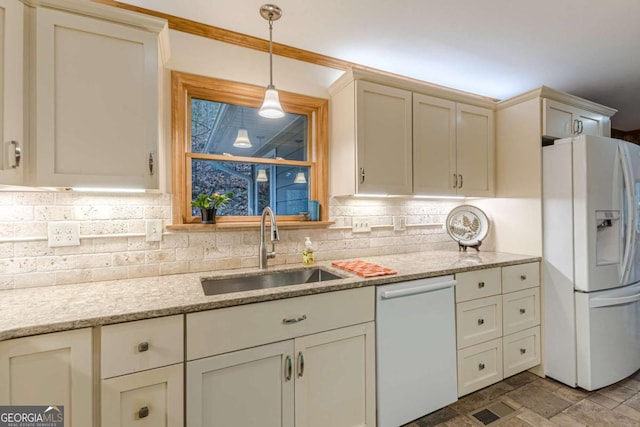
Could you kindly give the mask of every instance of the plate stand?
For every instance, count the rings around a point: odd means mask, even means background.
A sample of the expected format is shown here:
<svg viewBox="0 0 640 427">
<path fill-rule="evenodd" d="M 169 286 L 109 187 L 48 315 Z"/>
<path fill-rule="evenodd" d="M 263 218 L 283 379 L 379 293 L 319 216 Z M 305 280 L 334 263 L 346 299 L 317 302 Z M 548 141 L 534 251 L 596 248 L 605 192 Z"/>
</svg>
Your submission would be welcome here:
<svg viewBox="0 0 640 427">
<path fill-rule="evenodd" d="M 482 241 L 478 241 L 476 244 L 472 245 L 464 245 L 459 242 L 458 241 L 459 251 L 461 251 L 466 252 L 468 247 L 474 248 L 478 253 L 479 251 L 479 249 L 482 243 Z"/>
</svg>

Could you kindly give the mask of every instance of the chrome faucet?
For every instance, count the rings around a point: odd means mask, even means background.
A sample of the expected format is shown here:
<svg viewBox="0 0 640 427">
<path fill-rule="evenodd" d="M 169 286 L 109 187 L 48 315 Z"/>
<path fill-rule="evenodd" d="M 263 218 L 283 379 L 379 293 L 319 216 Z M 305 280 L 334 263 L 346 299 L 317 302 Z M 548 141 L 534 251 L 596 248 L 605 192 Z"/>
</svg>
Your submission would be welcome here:
<svg viewBox="0 0 640 427">
<path fill-rule="evenodd" d="M 275 241 L 279 241 L 279 235 L 275 215 L 271 208 L 267 206 L 264 209 L 261 216 L 260 227 L 260 248 L 259 246 L 260 253 L 259 268 L 264 270 L 267 266 L 267 259 L 271 258 L 275 258 Z M 266 247 L 264 235 L 265 233 L 265 218 L 268 213 L 270 217 L 270 237 L 272 244 L 272 249 L 269 253 Z"/>
</svg>

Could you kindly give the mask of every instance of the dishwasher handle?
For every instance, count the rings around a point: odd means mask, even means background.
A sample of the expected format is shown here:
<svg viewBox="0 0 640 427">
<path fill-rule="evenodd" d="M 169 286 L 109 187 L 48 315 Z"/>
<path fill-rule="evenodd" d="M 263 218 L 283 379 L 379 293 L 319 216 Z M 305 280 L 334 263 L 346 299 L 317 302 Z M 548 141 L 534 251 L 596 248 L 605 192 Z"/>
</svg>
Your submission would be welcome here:
<svg viewBox="0 0 640 427">
<path fill-rule="evenodd" d="M 449 288 L 455 286 L 457 282 L 455 280 L 445 281 L 446 282 L 433 283 L 420 286 L 410 287 L 401 289 L 393 290 L 389 290 L 381 292 L 380 296 L 383 300 L 420 294 L 444 289 Z"/>
</svg>

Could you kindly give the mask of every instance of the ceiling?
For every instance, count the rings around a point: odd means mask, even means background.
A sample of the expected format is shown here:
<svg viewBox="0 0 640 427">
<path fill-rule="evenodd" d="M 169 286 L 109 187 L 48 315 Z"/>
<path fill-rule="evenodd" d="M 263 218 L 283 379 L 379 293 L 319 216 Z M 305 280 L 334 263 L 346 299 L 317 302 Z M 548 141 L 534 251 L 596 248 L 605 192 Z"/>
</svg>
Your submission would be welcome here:
<svg viewBox="0 0 640 427">
<path fill-rule="evenodd" d="M 612 120 L 614 128 L 625 131 L 640 129 L 640 0 L 537 0 L 531 1 L 491 0 L 326 0 L 319 2 L 300 0 L 272 0 L 283 9 L 283 17 L 274 24 L 274 41 L 366 66 L 498 99 L 506 99 L 544 84 L 619 110 Z M 258 13 L 263 0 L 126 0 L 131 4 L 261 38 L 268 38 L 268 26 Z"/>
</svg>

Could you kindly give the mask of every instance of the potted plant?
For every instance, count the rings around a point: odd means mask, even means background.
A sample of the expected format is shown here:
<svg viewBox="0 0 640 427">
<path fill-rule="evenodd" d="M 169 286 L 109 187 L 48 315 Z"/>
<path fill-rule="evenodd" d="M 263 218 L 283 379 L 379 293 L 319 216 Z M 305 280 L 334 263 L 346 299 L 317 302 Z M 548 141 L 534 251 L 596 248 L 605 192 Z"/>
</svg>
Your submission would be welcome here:
<svg viewBox="0 0 640 427">
<path fill-rule="evenodd" d="M 223 207 L 230 201 L 233 196 L 233 192 L 227 192 L 225 193 L 213 193 L 210 195 L 205 193 L 201 193 L 191 202 L 191 206 L 200 209 L 202 222 L 204 224 L 215 224 L 216 212 L 219 207 Z"/>
</svg>

